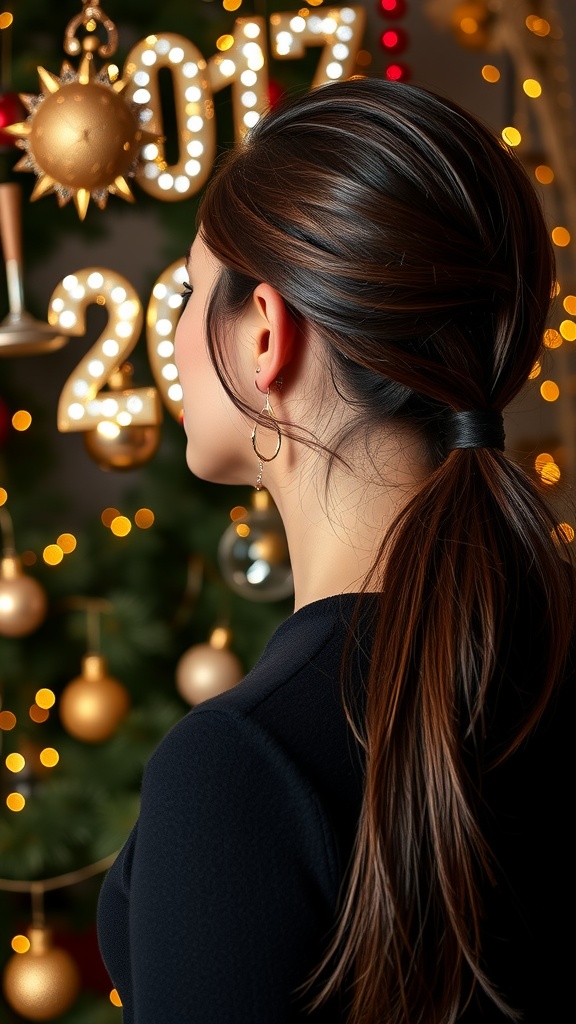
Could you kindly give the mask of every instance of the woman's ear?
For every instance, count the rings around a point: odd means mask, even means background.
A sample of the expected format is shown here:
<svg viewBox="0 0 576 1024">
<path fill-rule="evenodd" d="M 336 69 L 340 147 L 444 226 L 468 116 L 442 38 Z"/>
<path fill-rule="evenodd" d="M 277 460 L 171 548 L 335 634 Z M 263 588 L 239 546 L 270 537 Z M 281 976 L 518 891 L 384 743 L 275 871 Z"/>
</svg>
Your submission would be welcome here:
<svg viewBox="0 0 576 1024">
<path fill-rule="evenodd" d="M 254 378 L 259 391 L 265 392 L 282 373 L 284 368 L 294 355 L 297 332 L 296 326 L 281 295 L 272 286 L 261 282 L 253 291 L 251 314 L 251 333 L 253 338 Z"/>
</svg>

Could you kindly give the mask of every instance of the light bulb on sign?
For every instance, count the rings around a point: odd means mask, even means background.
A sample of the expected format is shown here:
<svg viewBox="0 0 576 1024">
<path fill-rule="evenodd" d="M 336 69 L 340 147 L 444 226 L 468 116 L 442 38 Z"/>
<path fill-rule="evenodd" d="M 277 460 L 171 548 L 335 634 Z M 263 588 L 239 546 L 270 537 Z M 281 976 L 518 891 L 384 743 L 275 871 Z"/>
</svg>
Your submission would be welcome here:
<svg viewBox="0 0 576 1024">
<path fill-rule="evenodd" d="M 150 365 L 161 396 L 168 410 L 178 422 L 182 422 L 182 389 L 174 360 L 174 336 L 181 308 L 183 284 L 189 279 L 183 261 L 175 261 L 160 276 L 153 287 L 146 317 L 147 342 Z"/>
</svg>

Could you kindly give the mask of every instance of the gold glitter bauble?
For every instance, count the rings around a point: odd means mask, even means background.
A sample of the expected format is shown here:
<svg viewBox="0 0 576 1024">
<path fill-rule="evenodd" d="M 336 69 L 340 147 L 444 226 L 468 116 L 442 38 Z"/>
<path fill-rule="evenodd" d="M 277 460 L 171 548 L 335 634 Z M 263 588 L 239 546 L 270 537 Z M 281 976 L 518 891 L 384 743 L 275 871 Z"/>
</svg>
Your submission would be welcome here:
<svg viewBox="0 0 576 1024">
<path fill-rule="evenodd" d="M 137 468 L 143 465 L 151 459 L 157 451 L 160 441 L 160 429 L 158 425 L 130 426 L 118 428 L 114 436 L 108 436 L 98 429 L 87 431 L 83 434 L 85 446 L 89 454 L 102 469 L 128 470 Z"/>
<path fill-rule="evenodd" d="M 66 951 L 52 946 L 50 932 L 41 928 L 29 928 L 28 935 L 31 945 L 27 953 L 20 954 L 16 953 L 8 960 L 3 977 L 4 996 L 12 1009 L 30 1021 L 48 1021 L 61 1017 L 72 1005 L 79 994 L 80 980 L 78 969 L 73 959 Z"/>
<path fill-rule="evenodd" d="M 126 174 L 138 153 L 141 134 L 136 116 L 121 97 L 111 88 L 93 81 L 83 85 L 76 81 L 62 86 L 58 91 L 47 96 L 38 108 L 33 120 L 28 138 L 36 162 L 46 174 L 70 189 L 84 189 L 90 192 L 108 188 L 118 176 Z"/>
<path fill-rule="evenodd" d="M 64 727 L 70 735 L 84 742 L 101 742 L 111 737 L 128 711 L 130 703 L 128 693 L 118 681 L 106 673 L 106 664 L 104 658 L 99 655 L 89 654 L 82 661 L 82 675 L 74 679 L 64 688 L 59 701 L 59 714 Z"/>
<path fill-rule="evenodd" d="M 192 705 L 196 705 L 207 699 L 232 688 L 241 680 L 243 673 L 241 663 L 234 653 L 225 647 L 231 637 L 228 631 L 218 628 L 213 631 L 210 642 L 196 645 L 182 655 L 176 667 L 176 682 L 177 690 L 186 702 Z"/>
<path fill-rule="evenodd" d="M 44 590 L 36 580 L 22 572 L 20 560 L 15 556 L 3 557 L 0 563 L 0 635 L 12 637 L 26 636 L 34 631 L 41 623 L 45 617 L 47 608 L 47 598 Z"/>
<path fill-rule="evenodd" d="M 60 78 L 41 67 L 37 68 L 42 87 L 42 95 L 21 97 L 30 114 L 26 121 L 7 126 L 6 131 L 18 140 L 16 144 L 27 152 L 13 169 L 33 172 L 39 177 L 31 197 L 33 201 L 54 191 L 61 207 L 73 199 L 81 219 L 85 217 L 91 196 L 102 210 L 106 205 L 109 192 L 130 201 L 134 199 L 125 175 L 133 174 L 142 144 L 159 139 L 143 129 L 132 105 L 120 96 L 127 83 L 119 81 L 112 84 L 105 69 L 96 74 L 93 51 L 96 40 L 90 39 L 77 72 L 67 62 L 63 64 Z"/>
</svg>

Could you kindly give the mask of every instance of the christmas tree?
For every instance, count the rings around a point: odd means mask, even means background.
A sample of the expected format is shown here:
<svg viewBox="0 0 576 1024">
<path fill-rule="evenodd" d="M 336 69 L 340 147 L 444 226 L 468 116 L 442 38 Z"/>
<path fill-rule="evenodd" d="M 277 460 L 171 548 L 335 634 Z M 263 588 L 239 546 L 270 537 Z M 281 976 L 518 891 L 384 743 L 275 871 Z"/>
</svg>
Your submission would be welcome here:
<svg viewBox="0 0 576 1024">
<path fill-rule="evenodd" d="M 4 243 L 10 309 L 26 268 L 24 297 L 41 351 L 10 348 L 8 300 L 0 297 L 6 332 L 0 335 L 0 526 L 5 551 L 0 592 L 0 969 L 4 969 L 5 999 L 0 1002 L 1 1021 L 53 1019 L 66 1024 L 111 1024 L 122 1017 L 97 951 L 94 916 L 102 873 L 126 838 L 137 815 L 142 767 L 161 738 L 192 704 L 235 682 L 256 660 L 275 626 L 291 612 L 289 568 L 281 524 L 263 493 L 202 483 L 187 471 L 176 380 L 170 373 L 170 342 L 178 312 L 179 269 L 193 237 L 199 180 L 210 172 L 215 153 L 240 141 L 259 111 L 283 93 L 346 75 L 372 73 L 408 78 L 409 22 L 406 0 L 383 0 L 364 31 L 365 9 L 312 4 L 287 11 L 285 2 L 245 12 L 240 0 L 158 4 L 148 0 L 110 0 L 108 13 L 118 28 L 117 49 L 104 61 L 96 50 L 108 38 L 104 20 L 80 18 L 75 28 L 79 51 L 63 53 L 64 28 L 83 12 L 81 0 L 67 0 L 58 11 L 40 0 L 20 0 L 16 12 L 2 12 L 2 124 L 27 124 L 25 131 L 1 138 L 0 209 L 4 228 L 13 216 L 12 241 L 22 222 L 22 260 Z M 138 169 L 112 146 L 113 177 L 76 181 L 64 158 L 65 144 L 42 151 L 36 117 L 48 121 L 50 106 L 91 83 L 108 92 L 117 118 L 128 110 L 125 143 L 142 150 Z M 452 28 L 488 89 L 498 81 L 498 67 L 483 63 L 501 25 L 486 4 L 430 3 L 432 16 Z M 115 412 L 93 412 L 79 389 L 81 363 L 102 336 L 111 342 L 105 389 Z M 554 487 L 570 458 L 561 433 L 551 426 L 535 464 L 544 486 Z M 142 308 L 148 307 L 147 329 L 129 355 L 130 369 L 116 358 L 123 339 L 110 333 L 111 315 L 125 305 L 123 319 L 137 340 Z M 564 285 L 562 313 L 546 340 L 551 350 L 569 338 L 576 299 Z M 150 422 L 119 418 L 129 410 L 123 390 L 151 406 Z M 548 164 L 537 143 L 524 156 L 544 186 Z M 543 12 L 530 27 L 530 44 L 547 45 Z M 70 420 L 75 401 L 91 426 L 79 431 Z M 504 50 L 497 61 L 512 76 L 516 70 Z M 45 969 L 43 988 L 36 988 L 35 962 Z M 534 388 L 540 388 L 544 373 L 534 369 Z M 87 105 L 87 130 L 98 122 Z M 20 108 L 17 93 L 28 95 L 28 105 Z M 555 380 L 541 394 L 549 403 Z M 42 925 L 53 930 L 51 947 Z M 540 70 L 548 75 L 544 49 Z M 50 130 L 61 131 L 56 115 Z"/>
</svg>

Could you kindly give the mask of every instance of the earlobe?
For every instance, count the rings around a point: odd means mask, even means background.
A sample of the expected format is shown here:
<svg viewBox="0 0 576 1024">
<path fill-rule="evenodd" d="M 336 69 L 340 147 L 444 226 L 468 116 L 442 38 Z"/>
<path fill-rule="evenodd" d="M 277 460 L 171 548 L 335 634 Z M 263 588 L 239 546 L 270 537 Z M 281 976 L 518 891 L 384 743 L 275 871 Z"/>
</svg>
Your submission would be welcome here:
<svg viewBox="0 0 576 1024">
<path fill-rule="evenodd" d="M 255 320 L 254 351 L 254 372 L 259 365 L 257 388 L 264 393 L 282 373 L 283 368 L 293 358 L 296 333 L 296 327 L 281 295 L 271 286 L 262 282 L 253 291 L 253 309 Z"/>
</svg>

